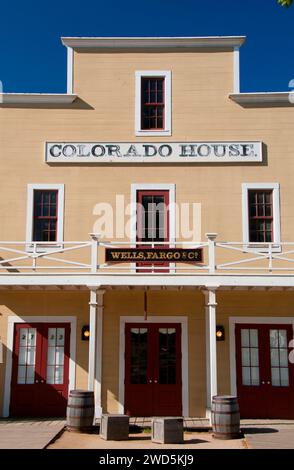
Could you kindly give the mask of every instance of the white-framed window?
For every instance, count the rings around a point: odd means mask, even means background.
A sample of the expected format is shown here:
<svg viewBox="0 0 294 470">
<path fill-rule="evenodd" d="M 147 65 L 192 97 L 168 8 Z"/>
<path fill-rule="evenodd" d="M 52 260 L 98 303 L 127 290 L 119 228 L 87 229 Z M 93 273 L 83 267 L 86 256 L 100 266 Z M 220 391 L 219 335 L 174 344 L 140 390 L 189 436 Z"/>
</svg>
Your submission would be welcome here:
<svg viewBox="0 0 294 470">
<path fill-rule="evenodd" d="M 250 247 L 263 249 L 262 244 L 274 243 L 279 250 L 279 244 L 281 240 L 280 229 L 280 206 L 279 183 L 242 183 L 242 207 L 243 229 L 243 242 Z"/>
<path fill-rule="evenodd" d="M 27 197 L 27 213 L 26 236 L 26 242 L 28 245 L 33 242 L 39 242 L 47 249 L 55 242 L 59 244 L 63 242 L 64 205 L 64 184 L 28 184 Z M 46 246 L 46 242 L 51 242 Z"/>
<path fill-rule="evenodd" d="M 136 136 L 171 136 L 171 71 L 147 70 L 149 71 L 136 71 L 135 76 L 135 132 Z"/>
</svg>

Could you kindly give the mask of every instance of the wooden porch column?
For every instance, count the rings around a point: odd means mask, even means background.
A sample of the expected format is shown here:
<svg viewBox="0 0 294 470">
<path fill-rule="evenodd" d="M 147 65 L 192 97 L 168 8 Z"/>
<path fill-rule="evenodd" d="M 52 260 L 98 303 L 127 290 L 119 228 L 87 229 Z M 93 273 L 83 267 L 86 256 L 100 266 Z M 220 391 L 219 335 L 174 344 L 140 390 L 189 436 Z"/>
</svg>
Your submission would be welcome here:
<svg viewBox="0 0 294 470">
<path fill-rule="evenodd" d="M 89 314 L 89 326 L 90 330 L 89 345 L 88 373 L 88 390 L 94 391 L 95 370 L 96 354 L 96 324 L 97 318 L 96 320 L 97 312 L 97 289 L 94 287 L 89 287 L 90 291 Z"/>
<path fill-rule="evenodd" d="M 95 397 L 95 417 L 100 417 L 102 413 L 101 394 L 102 370 L 102 351 L 103 309 L 104 305 L 103 300 L 104 290 L 99 289 L 98 291 L 96 287 L 89 287 L 90 291 L 90 300 L 89 304 L 90 308 L 90 327 L 89 350 L 88 382 L 88 390 L 94 391 Z"/>
<path fill-rule="evenodd" d="M 96 334 L 96 364 L 95 385 L 94 383 L 95 391 L 95 417 L 97 418 L 101 417 L 102 413 L 102 358 L 103 348 L 102 350 L 103 342 L 103 320 L 104 300 L 104 296 L 105 290 L 98 289 L 97 294 L 97 311 Z"/>
<path fill-rule="evenodd" d="M 207 395 L 207 417 L 211 418 L 211 401 L 213 396 L 217 394 L 217 361 L 216 338 L 216 309 L 217 305 L 216 300 L 216 287 L 209 287 L 203 291 L 205 298 L 205 309 L 206 331 L 206 373 Z"/>
</svg>

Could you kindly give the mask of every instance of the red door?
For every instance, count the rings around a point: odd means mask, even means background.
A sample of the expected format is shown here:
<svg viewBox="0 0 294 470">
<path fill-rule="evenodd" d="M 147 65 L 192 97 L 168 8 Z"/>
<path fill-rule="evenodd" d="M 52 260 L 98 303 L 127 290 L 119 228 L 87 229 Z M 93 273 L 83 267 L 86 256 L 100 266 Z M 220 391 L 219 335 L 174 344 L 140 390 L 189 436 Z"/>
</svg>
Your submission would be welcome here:
<svg viewBox="0 0 294 470">
<path fill-rule="evenodd" d="M 125 360 L 125 413 L 131 416 L 182 416 L 182 392 L 181 369 L 181 324 L 141 324 L 127 324 L 125 332 L 126 349 Z"/>
<path fill-rule="evenodd" d="M 141 242 L 137 246 L 137 248 L 168 248 L 169 236 L 169 191 L 141 190 L 137 192 L 137 242 Z M 161 268 L 170 264 L 163 262 L 157 262 L 154 264 L 150 262 L 141 263 L 137 263 L 140 272 L 156 272 L 153 266 L 160 267 L 157 272 L 166 272 L 169 271 Z M 143 269 L 141 268 L 148 265 L 149 269 Z M 146 245 L 146 242 L 155 244 Z"/>
<path fill-rule="evenodd" d="M 237 388 L 241 414 L 241 418 L 261 418 L 294 419 L 294 364 L 290 363 L 289 358 L 290 351 L 289 344 L 293 337 L 293 325 L 267 325 L 243 324 L 236 326 L 236 350 L 237 372 Z"/>
<path fill-rule="evenodd" d="M 10 416 L 65 416 L 68 393 L 69 363 L 69 348 L 70 324 L 41 324 L 37 323 L 27 324 L 15 324 L 11 393 Z"/>
</svg>

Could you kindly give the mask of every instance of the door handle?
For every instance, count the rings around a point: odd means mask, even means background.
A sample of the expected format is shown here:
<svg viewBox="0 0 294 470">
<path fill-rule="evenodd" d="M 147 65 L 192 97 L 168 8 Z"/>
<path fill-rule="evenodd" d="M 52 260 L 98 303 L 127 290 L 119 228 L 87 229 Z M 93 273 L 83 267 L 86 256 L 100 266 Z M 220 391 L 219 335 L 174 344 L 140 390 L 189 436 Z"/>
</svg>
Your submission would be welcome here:
<svg viewBox="0 0 294 470">
<path fill-rule="evenodd" d="M 264 385 L 265 383 L 265 381 L 260 382 Z"/>
<path fill-rule="evenodd" d="M 35 380 L 35 383 L 39 383 L 39 380 Z"/>
<path fill-rule="evenodd" d="M 45 383 L 45 380 L 42 380 L 39 382 L 44 383 Z"/>
<path fill-rule="evenodd" d="M 269 381 L 266 383 L 269 385 L 272 383 Z"/>
<path fill-rule="evenodd" d="M 156 380 L 154 380 L 155 385 L 157 383 L 159 382 Z"/>
<path fill-rule="evenodd" d="M 149 380 L 149 383 L 152 383 L 152 380 Z"/>
</svg>

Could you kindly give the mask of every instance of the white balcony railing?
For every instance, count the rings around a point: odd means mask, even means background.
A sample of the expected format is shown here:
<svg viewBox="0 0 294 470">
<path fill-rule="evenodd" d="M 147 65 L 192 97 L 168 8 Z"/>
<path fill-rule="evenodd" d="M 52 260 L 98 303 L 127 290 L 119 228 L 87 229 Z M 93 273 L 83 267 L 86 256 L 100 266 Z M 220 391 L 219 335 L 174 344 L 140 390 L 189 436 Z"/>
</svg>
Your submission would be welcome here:
<svg viewBox="0 0 294 470">
<path fill-rule="evenodd" d="M 294 270 L 294 242 L 281 243 L 277 244 L 271 243 L 263 243 L 245 244 L 241 242 L 229 242 L 217 241 L 217 234 L 207 234 L 206 241 L 202 242 L 174 242 L 170 245 L 174 248 L 199 249 L 203 250 L 203 258 L 201 263 L 189 263 L 179 262 L 160 266 L 155 264 L 121 263 L 105 263 L 105 248 L 129 248 L 141 247 L 142 243 L 132 243 L 128 241 L 106 241 L 92 234 L 90 240 L 77 242 L 47 243 L 35 242 L 29 243 L 8 241 L 0 242 L 0 276 L 9 274 L 14 275 L 28 273 L 89 274 L 131 274 L 142 275 L 147 273 L 156 275 L 160 274 L 169 275 L 180 274 L 184 275 L 215 274 L 254 274 L 258 273 L 271 274 L 292 274 Z M 144 247 L 156 248 L 157 246 L 162 247 L 162 243 L 144 243 Z"/>
</svg>

